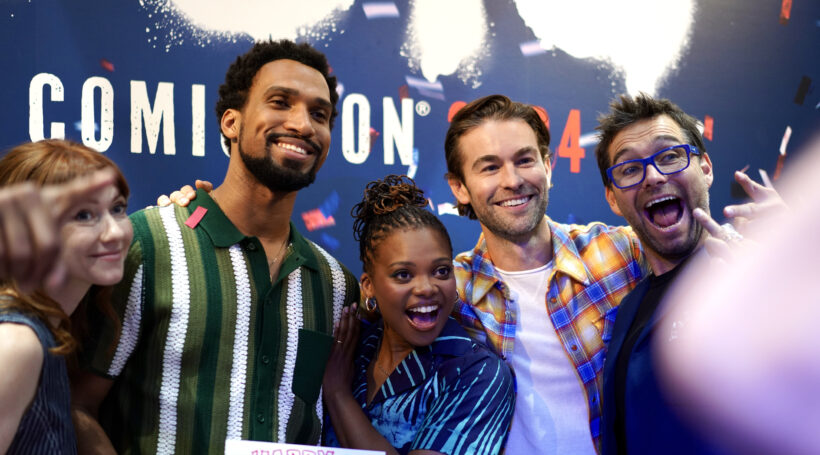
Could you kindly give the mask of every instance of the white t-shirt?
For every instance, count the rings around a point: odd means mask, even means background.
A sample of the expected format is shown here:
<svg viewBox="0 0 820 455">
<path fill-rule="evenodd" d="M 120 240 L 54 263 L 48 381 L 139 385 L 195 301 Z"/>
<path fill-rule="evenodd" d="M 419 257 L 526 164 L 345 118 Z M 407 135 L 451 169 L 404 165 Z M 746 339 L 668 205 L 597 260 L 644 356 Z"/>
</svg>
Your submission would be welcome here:
<svg viewBox="0 0 820 455">
<path fill-rule="evenodd" d="M 596 454 L 589 428 L 589 411 L 583 386 L 568 355 L 565 351 L 546 309 L 547 280 L 553 267 L 551 262 L 536 269 L 518 272 L 507 272 L 496 268 L 509 290 L 517 316 L 514 347 L 511 364 L 515 373 L 517 384 L 517 394 L 514 414 L 506 448 L 507 455 L 550 453 L 563 454 Z"/>
</svg>

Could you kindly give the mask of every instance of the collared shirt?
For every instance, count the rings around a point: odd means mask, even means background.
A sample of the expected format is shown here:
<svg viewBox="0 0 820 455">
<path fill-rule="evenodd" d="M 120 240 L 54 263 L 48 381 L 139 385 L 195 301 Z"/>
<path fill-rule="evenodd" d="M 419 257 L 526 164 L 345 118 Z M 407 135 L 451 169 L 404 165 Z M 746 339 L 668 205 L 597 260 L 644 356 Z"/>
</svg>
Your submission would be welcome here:
<svg viewBox="0 0 820 455">
<path fill-rule="evenodd" d="M 589 408 L 590 434 L 599 448 L 603 364 L 606 345 L 610 337 L 616 308 L 620 301 L 637 283 L 648 270 L 639 242 L 630 228 L 607 226 L 601 223 L 592 223 L 586 226 L 557 224 L 544 217 L 550 229 L 553 252 L 554 269 L 550 275 L 545 307 L 584 388 Z M 474 250 L 459 254 L 455 260 L 455 273 L 462 302 L 457 304 L 453 314 L 472 337 L 488 344 L 505 359 L 512 354 L 515 337 L 516 316 L 508 290 L 498 274 L 487 251 L 486 242 L 482 234 Z"/>
<path fill-rule="evenodd" d="M 489 350 L 471 340 L 455 320 L 449 319 L 441 333 L 431 345 L 416 348 L 398 365 L 380 388 L 370 404 L 366 404 L 367 392 L 366 368 L 377 354 L 384 328 L 380 321 L 368 328 L 364 334 L 356 357 L 353 390 L 355 398 L 376 430 L 381 434 L 402 454 L 415 450 L 431 450 L 450 455 L 461 454 L 497 454 L 502 449 L 514 408 L 514 381 L 509 367 Z M 339 445 L 330 431 L 329 444 Z"/>
<path fill-rule="evenodd" d="M 127 257 L 124 280 L 114 289 L 112 302 L 122 325 L 120 331 L 99 314 L 89 325 L 95 331 L 86 347 L 90 369 L 115 381 L 100 411 L 100 420 L 119 453 L 223 453 L 225 439 L 245 439 L 313 444 L 319 443 L 322 419 L 321 380 L 332 342 L 333 323 L 338 320 L 343 306 L 358 301 L 359 289 L 355 277 L 322 249 L 302 237 L 291 224 L 289 243 L 278 277 L 272 282 L 265 252 L 259 239 L 242 235 L 207 194 L 201 191 L 189 207 L 150 208 L 131 215 L 135 236 Z M 191 214 L 200 207 L 208 210 L 197 224 Z"/>
</svg>

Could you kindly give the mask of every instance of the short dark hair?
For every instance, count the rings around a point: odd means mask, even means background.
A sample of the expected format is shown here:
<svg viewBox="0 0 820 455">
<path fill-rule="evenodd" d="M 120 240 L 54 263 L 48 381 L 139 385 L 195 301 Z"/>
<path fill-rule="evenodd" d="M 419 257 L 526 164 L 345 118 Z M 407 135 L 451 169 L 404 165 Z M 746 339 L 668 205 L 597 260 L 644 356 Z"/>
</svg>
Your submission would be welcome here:
<svg viewBox="0 0 820 455">
<path fill-rule="evenodd" d="M 276 41 L 271 40 L 257 43 L 246 53 L 238 57 L 230 66 L 227 71 L 224 82 L 219 89 L 219 98 L 216 104 L 217 121 L 221 123 L 224 112 L 229 109 L 240 109 L 245 106 L 247 99 L 254 78 L 261 67 L 270 62 L 285 59 L 293 60 L 315 69 L 321 73 L 327 82 L 332 110 L 328 125 L 333 128 L 335 118 L 338 113 L 336 107 L 339 96 L 336 91 L 337 83 L 336 77 L 330 74 L 330 68 L 326 56 L 306 43 L 296 43 L 285 39 Z M 230 146 L 230 141 L 225 137 L 225 145 Z"/>
<path fill-rule="evenodd" d="M 446 135 L 444 147 L 448 172 L 447 178 L 456 178 L 464 183 L 463 165 L 462 158 L 458 151 L 458 143 L 461 137 L 484 122 L 492 120 L 523 120 L 532 128 L 536 136 L 539 151 L 542 158 L 546 162 L 551 159 L 550 142 L 550 133 L 544 122 L 533 107 L 527 104 L 512 101 L 508 97 L 497 94 L 483 97 L 473 101 L 460 109 L 453 117 Z M 460 215 L 467 216 L 471 219 L 477 219 L 471 205 L 458 203 L 457 207 Z"/>
<path fill-rule="evenodd" d="M 607 174 L 607 170 L 611 165 L 608 149 L 616 135 L 627 127 L 642 120 L 654 118 L 661 115 L 667 115 L 679 125 L 684 132 L 690 145 L 694 145 L 702 154 L 706 154 L 706 148 L 699 130 L 697 119 L 687 114 L 678 106 L 667 99 L 656 99 L 642 92 L 634 98 L 625 94 L 614 100 L 610 104 L 610 113 L 599 115 L 598 120 L 599 124 L 596 128 L 599 132 L 599 142 L 595 150 L 598 166 L 604 186 L 608 187 L 612 184 Z"/>
<path fill-rule="evenodd" d="M 417 229 L 428 227 L 440 233 L 447 244 L 452 257 L 452 245 L 450 237 L 442 222 L 428 208 L 428 201 L 422 190 L 417 187 L 412 179 L 406 176 L 389 175 L 382 179 L 369 182 L 366 186 L 362 200 L 354 206 L 351 213 L 354 218 L 354 239 L 359 242 L 360 256 L 365 271 L 371 272 L 373 254 L 378 243 L 398 229 Z"/>
</svg>

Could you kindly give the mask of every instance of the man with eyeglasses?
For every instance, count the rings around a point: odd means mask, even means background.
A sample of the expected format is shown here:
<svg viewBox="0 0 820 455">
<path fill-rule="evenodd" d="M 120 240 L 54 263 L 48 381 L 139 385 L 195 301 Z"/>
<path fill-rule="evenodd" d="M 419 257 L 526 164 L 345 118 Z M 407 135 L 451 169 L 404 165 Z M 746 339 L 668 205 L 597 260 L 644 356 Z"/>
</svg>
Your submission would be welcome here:
<svg viewBox="0 0 820 455">
<path fill-rule="evenodd" d="M 709 189 L 713 181 L 713 167 L 695 120 L 670 101 L 641 94 L 636 97 L 622 96 L 610 105 L 611 112 L 599 118 L 600 141 L 595 151 L 608 202 L 613 212 L 624 217 L 640 239 L 652 273 L 644 279 L 620 302 L 604 365 L 602 454 L 688 454 L 721 453 L 703 441 L 681 421 L 675 411 L 681 405 L 662 392 L 657 381 L 653 353 L 653 338 L 659 337 L 674 340 L 674 334 L 658 332 L 655 325 L 664 315 L 657 311 L 664 295 L 690 256 L 700 247 L 709 235 L 699 221 L 709 219 Z M 740 173 L 736 176 L 746 188 L 757 190 L 762 188 Z"/>
</svg>

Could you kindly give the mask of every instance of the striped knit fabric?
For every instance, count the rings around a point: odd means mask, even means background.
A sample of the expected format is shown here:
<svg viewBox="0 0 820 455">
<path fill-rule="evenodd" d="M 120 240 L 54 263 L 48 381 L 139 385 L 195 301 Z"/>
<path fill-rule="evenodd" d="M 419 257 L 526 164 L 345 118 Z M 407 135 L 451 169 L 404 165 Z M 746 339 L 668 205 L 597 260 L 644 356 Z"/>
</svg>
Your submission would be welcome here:
<svg viewBox="0 0 820 455">
<path fill-rule="evenodd" d="M 30 406 L 22 416 L 13 439 L 7 451 L 8 455 L 20 454 L 30 455 L 77 454 L 76 440 L 70 413 L 70 391 L 65 361 L 64 357 L 49 353 L 48 349 L 56 346 L 53 335 L 43 322 L 35 317 L 19 313 L 14 310 L 2 309 L 0 313 L 0 323 L 12 323 L 26 325 L 35 331 L 42 345 L 44 357 L 37 390 Z"/>
<path fill-rule="evenodd" d="M 135 234 L 126 265 L 126 277 L 114 292 L 114 306 L 123 323 L 120 331 L 96 314 L 90 325 L 96 329 L 86 346 L 88 366 L 94 372 L 116 380 L 100 411 L 100 420 L 119 453 L 223 453 L 225 439 L 247 439 L 309 444 L 318 444 L 321 432 L 321 380 L 332 341 L 332 331 L 343 307 L 359 300 L 358 282 L 352 274 L 322 249 L 302 237 L 291 224 L 290 243 L 278 277 L 272 285 L 265 253 L 258 239 L 242 235 L 207 194 L 201 191 L 189 207 L 150 208 L 131 215 Z M 193 229 L 184 224 L 198 205 L 209 211 Z"/>
</svg>

